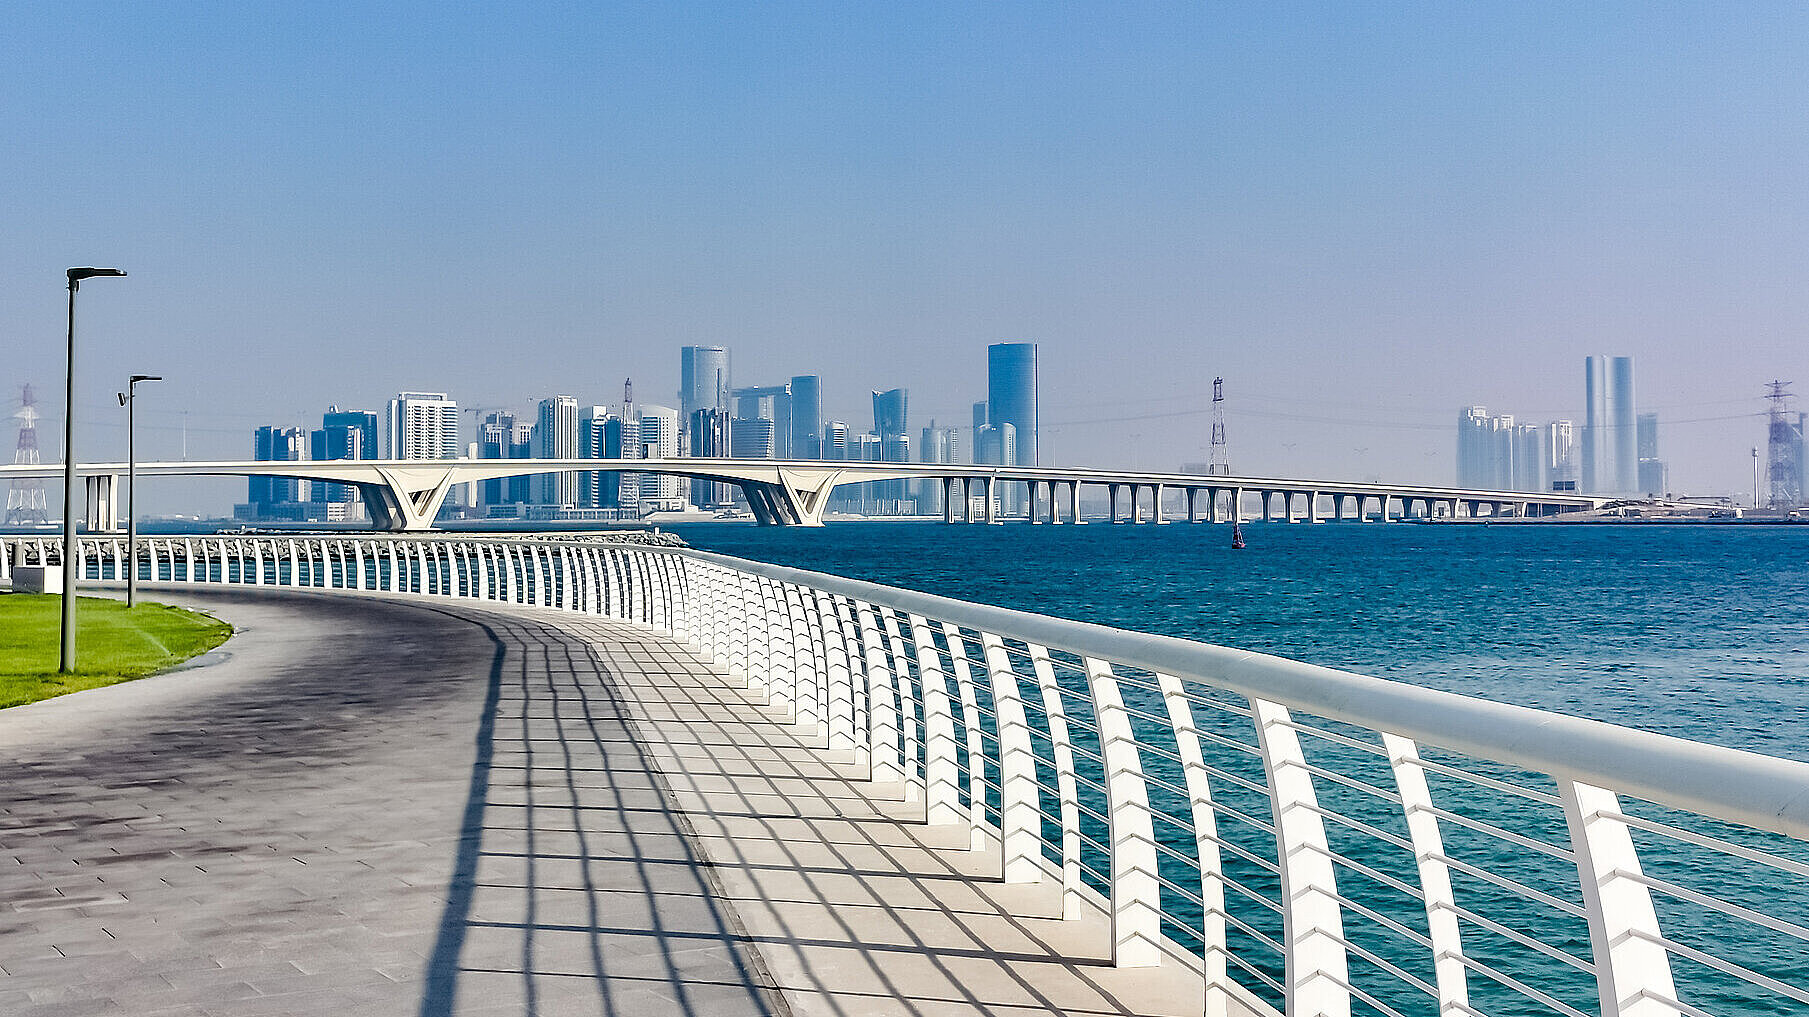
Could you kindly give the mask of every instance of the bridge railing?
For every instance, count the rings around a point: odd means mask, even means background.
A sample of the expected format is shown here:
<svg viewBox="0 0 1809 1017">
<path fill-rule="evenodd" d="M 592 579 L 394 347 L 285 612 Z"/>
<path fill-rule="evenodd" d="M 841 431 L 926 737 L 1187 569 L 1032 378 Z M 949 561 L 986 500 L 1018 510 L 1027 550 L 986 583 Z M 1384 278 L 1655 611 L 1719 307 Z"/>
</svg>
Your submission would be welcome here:
<svg viewBox="0 0 1809 1017">
<path fill-rule="evenodd" d="M 973 847 L 997 852 L 1001 880 L 1057 883 L 1068 915 L 1101 908 L 1110 918 L 1113 963 L 1148 966 L 1185 951 L 1204 974 L 1206 1014 L 1280 1011 L 1293 1015 L 1714 1015 L 1803 1013 L 1809 998 L 1809 765 L 1446 693 L 1243 651 L 1030 614 L 694 551 L 560 540 L 209 537 L 140 539 L 139 578 L 145 583 L 263 585 L 469 598 L 597 614 L 650 626 L 688 643 L 881 787 L 921 805 L 925 822 L 967 826 Z M 91 582 L 123 579 L 123 541 L 85 541 L 81 573 Z M 55 562 L 56 542 L 36 541 L 27 558 Z"/>
</svg>

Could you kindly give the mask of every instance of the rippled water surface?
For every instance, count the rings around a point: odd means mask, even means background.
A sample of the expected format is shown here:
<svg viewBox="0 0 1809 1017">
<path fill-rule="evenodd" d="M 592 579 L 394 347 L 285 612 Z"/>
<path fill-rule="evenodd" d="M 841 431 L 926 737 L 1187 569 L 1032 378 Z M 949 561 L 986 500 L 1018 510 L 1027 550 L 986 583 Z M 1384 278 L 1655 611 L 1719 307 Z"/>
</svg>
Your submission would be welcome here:
<svg viewBox="0 0 1809 1017">
<path fill-rule="evenodd" d="M 676 529 L 699 548 L 998 605 L 1246 648 L 1382 676 L 1801 759 L 1809 754 L 1809 527 L 1692 527 L 1333 525 L 1256 524 L 1246 527 L 1247 550 L 1230 551 L 1228 527 L 1204 525 L 948 526 L 932 523 L 841 523 L 814 530 L 710 523 Z"/>
</svg>

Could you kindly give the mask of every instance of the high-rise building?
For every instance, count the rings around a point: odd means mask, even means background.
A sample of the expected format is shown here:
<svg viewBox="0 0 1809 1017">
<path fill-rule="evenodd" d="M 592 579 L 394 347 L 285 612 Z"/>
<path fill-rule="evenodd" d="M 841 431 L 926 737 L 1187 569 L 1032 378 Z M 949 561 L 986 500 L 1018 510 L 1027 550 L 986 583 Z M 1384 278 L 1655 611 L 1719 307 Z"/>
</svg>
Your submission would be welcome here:
<svg viewBox="0 0 1809 1017">
<path fill-rule="evenodd" d="M 641 459 L 641 448 L 639 438 L 640 420 L 638 415 L 629 416 L 625 413 L 607 418 L 604 427 L 604 458 L 619 459 Z M 599 475 L 599 507 L 620 509 L 632 512 L 637 511 L 640 503 L 640 474 L 623 472 L 619 473 L 603 473 Z M 624 404 L 624 410 L 633 410 L 632 401 Z"/>
<path fill-rule="evenodd" d="M 934 418 L 922 430 L 918 454 L 920 462 L 928 464 L 952 464 L 958 462 L 960 450 L 957 429 L 938 427 Z M 926 478 L 919 481 L 917 497 L 920 512 L 935 513 L 942 511 L 943 485 L 940 479 Z"/>
<path fill-rule="evenodd" d="M 1039 416 L 1039 379 L 1038 346 L 1034 343 L 995 343 L 988 348 L 988 394 L 986 423 L 993 426 L 1011 424 L 1015 432 L 1017 451 L 1016 464 L 1040 466 Z"/>
<path fill-rule="evenodd" d="M 459 413 L 457 403 L 444 393 L 402 392 L 388 403 L 385 424 L 385 457 L 392 459 L 456 459 L 463 453 L 459 432 Z"/>
<path fill-rule="evenodd" d="M 1657 413 L 1642 413 L 1637 415 L 1636 424 L 1638 464 L 1637 471 L 1637 490 L 1641 493 L 1652 495 L 1668 494 L 1670 488 L 1667 464 L 1659 457 L 1659 422 Z"/>
<path fill-rule="evenodd" d="M 311 452 L 314 459 L 334 459 L 373 460 L 379 457 L 378 432 L 378 415 L 373 411 L 357 410 L 343 411 L 331 405 L 323 415 L 322 428 L 311 436 Z M 356 488 L 347 484 L 325 483 L 313 485 L 316 502 L 347 504 L 358 503 L 359 497 Z"/>
<path fill-rule="evenodd" d="M 1017 465 L 1019 450 L 1015 425 L 1008 423 L 986 425 L 980 429 L 976 442 L 975 454 L 976 463 L 988 465 Z"/>
<path fill-rule="evenodd" d="M 705 407 L 693 412 L 688 423 L 690 455 L 695 458 L 727 458 L 731 452 L 731 428 L 729 411 L 725 408 Z M 701 508 L 727 506 L 731 500 L 731 485 L 703 478 L 693 478 L 690 484 L 691 503 Z"/>
<path fill-rule="evenodd" d="M 1456 484 L 1460 487 L 1474 489 L 1489 489 L 1493 487 L 1494 465 L 1494 425 L 1485 406 L 1469 406 L 1459 412 L 1456 457 Z"/>
<path fill-rule="evenodd" d="M 1573 492 L 1577 490 L 1579 479 L 1579 469 L 1574 422 L 1567 420 L 1556 420 L 1544 425 L 1542 433 L 1542 459 L 1546 466 L 1547 490 Z"/>
<path fill-rule="evenodd" d="M 579 409 L 577 457 L 587 459 L 605 458 L 608 442 L 607 425 L 616 416 L 607 406 L 593 405 Z M 595 509 L 615 506 L 605 506 L 602 499 L 603 473 L 599 471 L 586 471 L 579 474 L 577 505 L 583 508 Z"/>
<path fill-rule="evenodd" d="M 681 421 L 689 421 L 691 414 L 702 408 L 728 409 L 727 400 L 732 387 L 729 350 L 721 347 L 688 346 L 681 348 L 681 384 L 679 394 Z"/>
<path fill-rule="evenodd" d="M 734 436 L 730 446 L 738 446 L 744 423 L 752 426 L 758 431 L 766 430 L 755 422 L 764 420 L 771 423 L 771 453 L 758 458 L 790 458 L 792 418 L 791 407 L 792 400 L 790 384 L 737 389 L 732 392 L 734 409 L 731 431 Z M 739 452 L 731 454 L 741 457 Z"/>
<path fill-rule="evenodd" d="M 901 388 L 883 392 L 877 391 L 872 392 L 874 420 L 874 432 L 883 440 L 907 434 L 907 390 Z"/>
<path fill-rule="evenodd" d="M 730 454 L 735 458 L 758 459 L 772 459 L 778 456 L 776 447 L 777 424 L 772 418 L 756 417 L 752 418 L 736 418 L 731 424 Z"/>
<path fill-rule="evenodd" d="M 363 433 L 357 426 L 324 426 L 310 432 L 309 458 L 316 461 L 333 460 L 354 460 L 367 457 L 361 455 Z M 318 504 L 351 504 L 355 499 L 355 488 L 345 483 L 311 482 L 312 501 Z"/>
<path fill-rule="evenodd" d="M 679 454 L 680 417 L 677 410 L 659 405 L 642 405 L 640 409 L 638 445 L 643 454 L 637 458 L 676 458 Z M 685 498 L 682 485 L 683 478 L 668 475 L 648 473 L 639 475 L 640 503 L 643 511 L 682 511 Z"/>
<path fill-rule="evenodd" d="M 277 506 L 292 506 L 307 499 L 307 483 L 292 477 L 251 476 L 248 480 L 248 503 L 255 508 L 253 514 L 259 517 L 268 517 L 281 514 Z M 308 435 L 299 427 L 260 426 L 254 431 L 254 460 L 261 462 L 281 462 L 306 461 L 309 457 Z"/>
<path fill-rule="evenodd" d="M 534 435 L 534 458 L 551 459 L 572 459 L 578 457 L 578 411 L 576 398 L 566 395 L 557 395 L 540 400 Z M 535 501 L 542 505 L 564 506 L 577 504 L 579 483 L 576 470 L 535 475 Z"/>
<path fill-rule="evenodd" d="M 1633 357 L 1588 356 L 1585 363 L 1586 389 L 1585 419 L 1581 443 L 1582 486 L 1586 493 L 1613 494 L 1633 493 L 1638 487 L 1638 461 Z"/>
<path fill-rule="evenodd" d="M 849 459 L 849 427 L 845 421 L 831 420 L 824 423 L 819 441 L 820 455 L 815 458 L 840 461 Z"/>
<path fill-rule="evenodd" d="M 478 456 L 485 459 L 523 459 L 532 457 L 533 425 L 518 421 L 513 413 L 502 411 L 487 414 L 479 426 Z M 483 504 L 488 507 L 525 504 L 531 500 L 531 476 L 517 476 L 482 481 L 480 491 Z"/>
<path fill-rule="evenodd" d="M 790 381 L 790 439 L 786 455 L 795 459 L 824 459 L 823 438 L 825 421 L 822 412 L 820 377 L 813 375 L 792 377 Z"/>
</svg>

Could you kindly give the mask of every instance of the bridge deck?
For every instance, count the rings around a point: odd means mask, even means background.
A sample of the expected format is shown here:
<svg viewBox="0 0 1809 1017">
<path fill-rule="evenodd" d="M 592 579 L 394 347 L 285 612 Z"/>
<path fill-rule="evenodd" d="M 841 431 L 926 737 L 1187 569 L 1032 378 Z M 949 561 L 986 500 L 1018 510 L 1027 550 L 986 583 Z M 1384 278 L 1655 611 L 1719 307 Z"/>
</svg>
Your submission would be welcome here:
<svg viewBox="0 0 1809 1017">
<path fill-rule="evenodd" d="M 965 834 L 908 822 L 913 810 L 864 782 L 672 642 L 635 627 L 548 612 L 332 596 L 180 593 L 158 597 L 212 607 L 241 626 L 223 663 L 0 713 L 0 949 L 0 1012 L 310 1014 L 334 1012 L 730 1014 L 1200 1013 L 1200 978 L 1183 964 L 1120 972 L 1107 964 L 1104 916 L 1058 921 L 1055 888 L 997 883 L 996 855 L 966 851 Z"/>
</svg>

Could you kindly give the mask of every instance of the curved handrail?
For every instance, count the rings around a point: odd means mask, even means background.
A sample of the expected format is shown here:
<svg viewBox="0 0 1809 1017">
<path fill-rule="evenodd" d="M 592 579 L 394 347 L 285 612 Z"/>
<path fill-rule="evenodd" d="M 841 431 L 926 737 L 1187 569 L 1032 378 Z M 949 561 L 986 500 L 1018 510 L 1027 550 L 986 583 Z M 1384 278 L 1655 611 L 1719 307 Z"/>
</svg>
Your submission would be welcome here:
<svg viewBox="0 0 1809 1017">
<path fill-rule="evenodd" d="M 1809 839 L 1809 763 L 1786 759 L 1329 668 L 1262 653 L 1037 614 L 690 549 L 657 549 L 938 619 L 1153 672 L 1198 678 L 1223 689 L 1495 762 L 1612 788 L 1652 802 L 1801 839 Z"/>
</svg>

